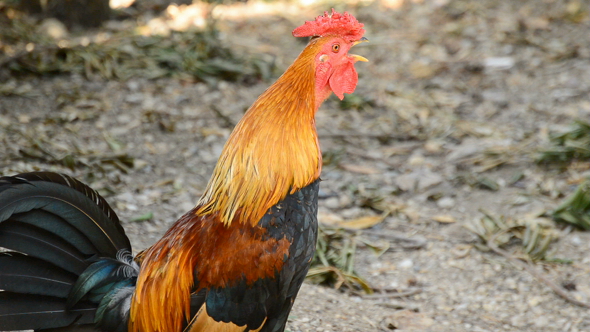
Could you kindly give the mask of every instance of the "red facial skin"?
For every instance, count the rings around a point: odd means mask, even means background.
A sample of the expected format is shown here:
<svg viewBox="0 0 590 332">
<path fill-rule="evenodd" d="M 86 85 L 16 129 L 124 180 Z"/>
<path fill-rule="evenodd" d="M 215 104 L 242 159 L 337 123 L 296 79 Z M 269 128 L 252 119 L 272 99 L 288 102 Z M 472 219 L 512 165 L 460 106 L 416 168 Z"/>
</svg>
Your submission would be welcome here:
<svg viewBox="0 0 590 332">
<path fill-rule="evenodd" d="M 344 93 L 351 93 L 354 91 L 358 81 L 358 75 L 354 67 L 354 63 L 358 61 L 358 59 L 348 54 L 349 49 L 357 43 L 351 42 L 335 35 L 322 45 L 321 49 L 315 58 L 316 64 L 316 102 L 321 102 L 327 98 L 332 91 L 340 99 L 344 99 Z"/>
</svg>

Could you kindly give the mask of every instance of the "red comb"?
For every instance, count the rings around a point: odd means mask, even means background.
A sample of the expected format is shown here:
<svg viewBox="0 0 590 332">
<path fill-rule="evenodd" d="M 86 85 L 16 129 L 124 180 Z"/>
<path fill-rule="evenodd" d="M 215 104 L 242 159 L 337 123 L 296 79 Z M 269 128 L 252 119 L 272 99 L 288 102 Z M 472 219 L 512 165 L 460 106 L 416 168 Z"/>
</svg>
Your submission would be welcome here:
<svg viewBox="0 0 590 332">
<path fill-rule="evenodd" d="M 318 16 L 315 21 L 307 21 L 301 26 L 293 30 L 293 36 L 298 37 L 320 36 L 331 35 L 338 35 L 351 41 L 359 40 L 363 35 L 365 31 L 363 28 L 364 24 L 358 22 L 358 20 L 353 16 L 345 12 L 341 14 L 332 9 L 332 15 L 325 11 L 323 16 Z"/>
</svg>

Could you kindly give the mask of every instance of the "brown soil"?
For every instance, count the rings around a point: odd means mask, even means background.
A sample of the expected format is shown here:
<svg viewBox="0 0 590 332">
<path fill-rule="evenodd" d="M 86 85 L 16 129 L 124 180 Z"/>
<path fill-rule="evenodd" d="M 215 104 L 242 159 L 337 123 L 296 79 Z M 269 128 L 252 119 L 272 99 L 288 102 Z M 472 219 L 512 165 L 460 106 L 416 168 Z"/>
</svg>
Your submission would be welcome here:
<svg viewBox="0 0 590 332">
<path fill-rule="evenodd" d="M 342 109 L 334 96 L 321 109 L 316 119 L 323 152 L 334 160 L 324 167 L 320 208 L 320 220 L 352 219 L 379 213 L 374 201 L 394 212 L 362 237 L 378 243 L 389 242 L 390 249 L 378 257 L 363 245 L 357 250 L 356 269 L 374 288 L 416 291 L 408 296 L 365 297 L 314 285 L 304 285 L 288 325 L 288 331 L 379 331 L 388 329 L 450 331 L 590 331 L 589 310 L 565 301 L 543 284 L 496 253 L 478 250 L 479 238 L 462 226 L 482 218 L 482 208 L 493 215 L 522 220 L 533 218 L 556 207 L 590 171 L 586 163 L 573 164 L 564 171 L 535 163 L 536 152 L 548 145 L 548 133 L 565 128 L 576 119 L 590 119 L 590 48 L 588 6 L 584 1 L 440 0 L 399 2 L 383 0 L 336 5 L 338 10 L 348 10 L 366 25 L 369 42 L 357 47 L 355 52 L 369 58 L 371 62 L 356 64 L 360 77 L 356 95 L 364 99 L 358 109 Z M 70 173 L 103 192 L 119 214 L 136 250 L 141 250 L 155 241 L 179 216 L 193 206 L 203 189 L 234 122 L 271 82 L 245 86 L 226 82 L 209 85 L 176 79 L 114 81 L 69 77 L 18 78 L 15 83 L 29 93 L 0 98 L 0 175 L 43 169 Z M 289 34 L 295 26 L 330 7 L 293 7 L 298 10 L 244 17 L 230 16 L 220 21 L 223 39 L 241 52 L 272 54 L 283 71 L 304 46 Z M 560 237 L 551 247 L 549 257 L 569 259 L 572 264 L 538 263 L 534 267 L 559 286 L 568 285 L 567 294 L 581 301 L 590 302 L 590 234 L 561 225 L 551 224 Z M 76 150 L 78 158 L 92 166 L 72 169 L 25 154 L 38 142 L 58 158 Z M 424 239 L 426 245 L 418 249 L 406 248 L 386 234 Z M 135 158 L 135 167 L 129 170 L 103 160 L 123 153 Z M 130 221 L 149 212 L 154 216 L 148 221 Z M 497 184 L 497 188 L 486 187 L 485 181 Z M 519 252 L 517 243 L 506 250 Z"/>
</svg>

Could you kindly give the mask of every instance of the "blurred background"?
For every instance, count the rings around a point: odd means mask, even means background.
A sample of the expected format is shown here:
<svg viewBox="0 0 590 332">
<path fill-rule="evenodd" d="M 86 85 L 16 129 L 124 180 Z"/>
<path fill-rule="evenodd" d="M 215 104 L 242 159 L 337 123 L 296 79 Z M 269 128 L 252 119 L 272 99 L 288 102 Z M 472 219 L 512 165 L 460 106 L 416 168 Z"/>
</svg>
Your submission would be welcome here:
<svg viewBox="0 0 590 332">
<path fill-rule="evenodd" d="M 118 212 L 136 250 L 147 247 L 199 199 L 228 134 L 252 102 L 289 66 L 308 40 L 291 37 L 292 29 L 332 8 L 352 13 L 365 25 L 367 42 L 354 49 L 371 61 L 355 65 L 360 77 L 357 90 L 342 101 L 332 96 L 316 115 L 324 161 L 320 206 L 321 234 L 316 258 L 288 324 L 288 331 L 382 331 L 397 330 L 470 331 L 584 331 L 590 330 L 590 183 L 590 4 L 582 0 L 345 0 L 210 1 L 128 0 L 4 0 L 0 2 L 0 176 L 35 170 L 50 170 L 73 175 L 101 192 Z"/>
</svg>

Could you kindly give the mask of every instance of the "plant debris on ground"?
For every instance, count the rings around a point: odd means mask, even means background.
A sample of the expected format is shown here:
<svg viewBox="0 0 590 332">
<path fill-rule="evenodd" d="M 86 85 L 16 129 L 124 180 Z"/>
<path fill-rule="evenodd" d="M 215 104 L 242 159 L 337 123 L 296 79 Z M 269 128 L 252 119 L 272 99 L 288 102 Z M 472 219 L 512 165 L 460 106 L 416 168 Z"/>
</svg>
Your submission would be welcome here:
<svg viewBox="0 0 590 332">
<path fill-rule="evenodd" d="M 351 290 L 356 290 L 361 289 L 368 294 L 372 293 L 372 289 L 366 281 L 358 275 L 355 269 L 356 239 L 354 235 L 343 230 L 345 229 L 319 227 L 318 240 L 316 253 L 311 264 L 311 267 L 307 277 L 312 283 L 320 283 L 330 285 L 337 289 L 343 286 Z"/>
<path fill-rule="evenodd" d="M 8 69 L 13 75 L 26 73 L 38 75 L 79 74 L 87 78 L 100 77 L 104 79 L 112 79 L 127 80 L 133 77 L 144 77 L 150 79 L 171 76 L 190 78 L 211 83 L 220 80 L 251 82 L 269 79 L 274 69 L 273 60 L 256 55 L 248 56 L 238 54 L 221 41 L 214 20 L 210 20 L 205 28 L 182 31 L 172 31 L 167 35 L 154 34 L 145 36 L 135 29 L 117 31 L 92 37 L 65 38 L 57 40 L 43 33 L 36 24 L 22 14 L 12 12 L 12 18 L 2 17 L 0 21 L 0 55 L 0 69 Z M 1 93 L 8 94 L 5 88 L 0 88 Z M 5 16 L 7 9 L 0 13 Z"/>
<path fill-rule="evenodd" d="M 549 149 L 542 150 L 541 154 L 538 158 L 538 162 L 553 163 L 568 163 L 574 160 L 590 160 L 590 122 L 580 120 L 576 120 L 569 130 L 557 134 L 553 134 L 550 138 L 552 145 Z"/>
</svg>

